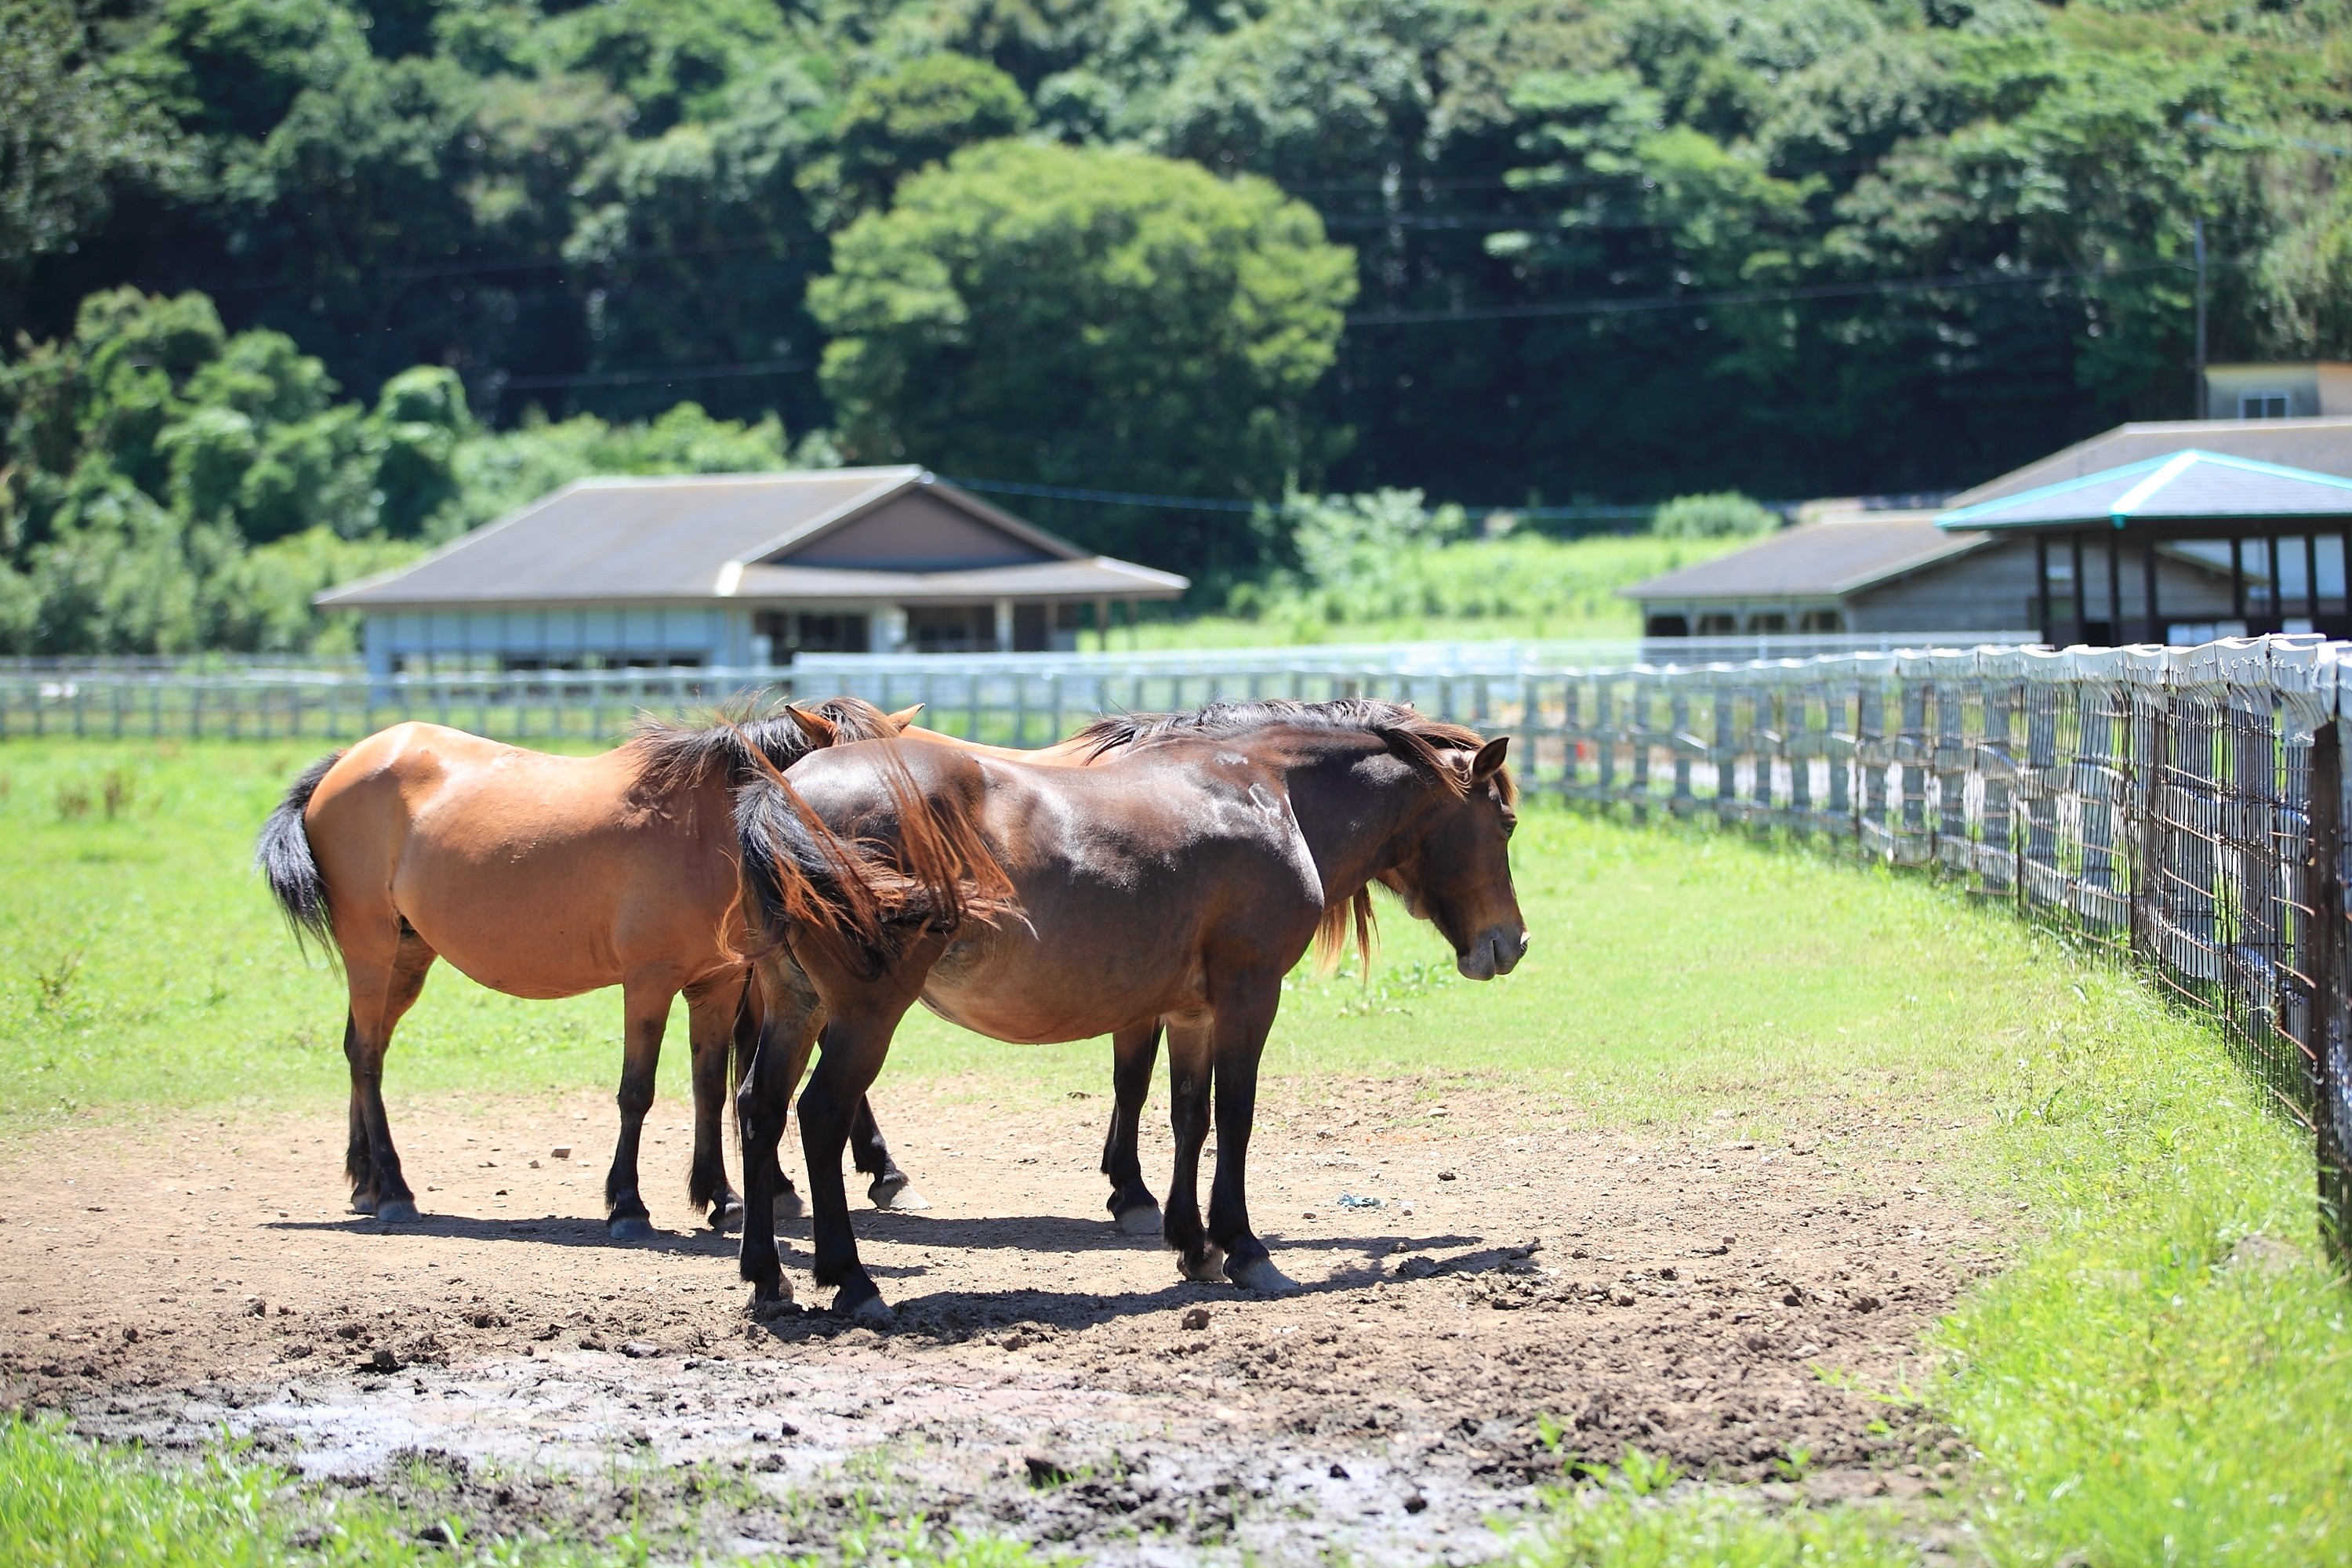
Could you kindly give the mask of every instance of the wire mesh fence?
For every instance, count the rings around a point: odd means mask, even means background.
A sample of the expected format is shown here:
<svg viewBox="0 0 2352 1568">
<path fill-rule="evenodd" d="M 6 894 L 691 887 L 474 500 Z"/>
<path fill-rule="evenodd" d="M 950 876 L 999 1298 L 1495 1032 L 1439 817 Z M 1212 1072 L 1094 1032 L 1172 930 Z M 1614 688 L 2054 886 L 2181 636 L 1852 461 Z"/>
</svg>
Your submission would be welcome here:
<svg viewBox="0 0 2352 1568">
<path fill-rule="evenodd" d="M 1971 889 L 2140 961 L 2174 996 L 2220 1019 L 2248 1070 L 2315 1141 L 2322 1229 L 2340 1260 L 2352 1252 L 2352 910 L 2347 910 L 2347 799 L 2338 717 L 2352 693 L 2352 646 L 2287 637 L 2179 648 L 2051 651 L 2020 647 L 1826 658 L 1692 670 L 1622 669 L 1527 683 L 1513 720 L 1533 742 L 1529 783 L 1604 808 L 1692 816 L 1848 844 L 1868 855 L 1964 879 Z"/>
</svg>

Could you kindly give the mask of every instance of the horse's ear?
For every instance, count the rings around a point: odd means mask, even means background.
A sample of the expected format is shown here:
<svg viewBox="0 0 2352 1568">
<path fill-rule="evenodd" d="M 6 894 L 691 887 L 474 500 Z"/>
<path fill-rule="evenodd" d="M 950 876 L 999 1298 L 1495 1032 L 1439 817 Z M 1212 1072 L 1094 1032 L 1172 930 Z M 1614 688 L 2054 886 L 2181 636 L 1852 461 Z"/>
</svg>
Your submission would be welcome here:
<svg viewBox="0 0 2352 1568">
<path fill-rule="evenodd" d="M 828 747 L 835 743 L 838 731 L 834 721 L 819 713 L 788 704 L 786 710 L 811 742 L 813 746 L 819 748 Z"/>
<path fill-rule="evenodd" d="M 913 722 L 926 704 L 918 703 L 887 716 L 895 730 L 902 731 Z"/>
<path fill-rule="evenodd" d="M 1506 760 L 1509 741 L 1509 736 L 1501 736 L 1486 743 L 1477 753 L 1470 770 L 1469 787 L 1475 789 L 1500 770 Z"/>
</svg>

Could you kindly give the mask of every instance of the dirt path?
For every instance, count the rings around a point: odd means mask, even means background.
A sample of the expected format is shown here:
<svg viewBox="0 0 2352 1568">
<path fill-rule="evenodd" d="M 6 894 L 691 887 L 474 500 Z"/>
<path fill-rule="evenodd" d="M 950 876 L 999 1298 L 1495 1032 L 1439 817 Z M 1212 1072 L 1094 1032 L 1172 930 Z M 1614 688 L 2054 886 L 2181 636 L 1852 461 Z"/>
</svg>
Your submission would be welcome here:
<svg viewBox="0 0 2352 1568">
<path fill-rule="evenodd" d="M 178 1124 L 143 1138 L 104 1127 L 45 1137 L 0 1173 L 0 1399 L 69 1409 L 90 1433 L 190 1444 L 229 1425 L 310 1472 L 415 1492 L 488 1528 L 611 1526 L 620 1492 L 719 1547 L 823 1543 L 863 1485 L 943 1522 L 1009 1531 L 1138 1563 L 1217 1547 L 1285 1556 L 1339 1545 L 1378 1561 L 1491 1555 L 1500 1540 L 1482 1521 L 1527 1502 L 1531 1480 L 1558 1474 L 1537 1422 L 1556 1418 L 1565 1448 L 1607 1462 L 1633 1444 L 1724 1479 L 1771 1479 L 1797 1455 L 1811 1496 L 1916 1495 L 1937 1489 L 1943 1434 L 1869 1395 L 1896 1384 L 1919 1331 L 1996 1245 L 1991 1229 L 1929 1199 L 1899 1128 L 1825 1128 L 1781 1147 L 1755 1148 L 1723 1125 L 1665 1142 L 1593 1132 L 1506 1094 L 1459 1095 L 1433 1115 L 1410 1085 L 1360 1081 L 1267 1100 L 1253 1152 L 1253 1214 L 1300 1294 L 1267 1300 L 1177 1280 L 1171 1255 L 1112 1229 L 1094 1165 L 1104 1100 L 996 1107 L 943 1087 L 885 1099 L 898 1152 L 936 1206 L 922 1215 L 856 1212 L 864 1256 L 899 1316 L 882 1334 L 814 1311 L 752 1322 L 726 1239 L 686 1228 L 683 1127 L 662 1123 L 646 1152 L 660 1241 L 616 1247 L 593 1221 L 614 1129 L 609 1102 L 520 1101 L 394 1114 L 404 1159 L 428 1218 L 395 1230 L 342 1214 L 339 1123 Z M 793 1223 L 787 1276 L 809 1305 L 805 1222 Z M 1168 1170 L 1165 1128 L 1146 1141 L 1146 1173 Z"/>
</svg>

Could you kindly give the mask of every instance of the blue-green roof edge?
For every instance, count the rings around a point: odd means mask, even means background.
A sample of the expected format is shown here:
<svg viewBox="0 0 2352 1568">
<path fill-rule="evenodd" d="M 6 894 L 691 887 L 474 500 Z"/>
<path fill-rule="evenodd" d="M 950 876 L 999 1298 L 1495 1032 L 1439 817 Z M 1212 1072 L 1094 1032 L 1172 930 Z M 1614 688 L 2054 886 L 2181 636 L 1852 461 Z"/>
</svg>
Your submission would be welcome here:
<svg viewBox="0 0 2352 1568">
<path fill-rule="evenodd" d="M 2029 501 L 2053 497 L 2125 477 L 2148 474 L 2184 456 L 2247 472 L 2315 483 L 2340 489 L 2352 490 L 2351 479 L 2189 447 L 1990 500 L 1939 515 L 1935 521 L 1939 528 L 1958 529 L 1986 526 L 1975 521 L 1995 511 L 2014 508 Z"/>
</svg>

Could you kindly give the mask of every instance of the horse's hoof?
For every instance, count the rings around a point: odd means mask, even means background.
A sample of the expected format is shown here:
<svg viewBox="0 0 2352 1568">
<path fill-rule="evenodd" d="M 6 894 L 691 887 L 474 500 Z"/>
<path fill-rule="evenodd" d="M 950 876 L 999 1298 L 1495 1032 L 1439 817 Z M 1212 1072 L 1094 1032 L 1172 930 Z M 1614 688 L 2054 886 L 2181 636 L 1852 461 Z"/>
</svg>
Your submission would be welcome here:
<svg viewBox="0 0 2352 1568">
<path fill-rule="evenodd" d="M 362 1196 L 355 1194 L 350 1203 L 350 1212 L 356 1215 L 371 1216 L 375 1214 L 377 1206 L 376 1200 L 372 1196 Z"/>
<path fill-rule="evenodd" d="M 895 1212 L 918 1212 L 929 1209 L 932 1205 L 912 1184 L 908 1178 L 899 1176 L 894 1180 L 890 1178 L 877 1178 L 868 1190 L 870 1199 L 877 1209 Z"/>
<path fill-rule="evenodd" d="M 608 1221 L 608 1237 L 616 1241 L 640 1242 L 653 1239 L 656 1233 L 649 1219 L 642 1216 L 616 1216 Z"/>
<path fill-rule="evenodd" d="M 1163 1227 L 1162 1213 L 1157 1204 L 1127 1209 L 1115 1216 L 1115 1224 L 1119 1233 L 1138 1237 L 1160 1237 Z"/>
<path fill-rule="evenodd" d="M 806 1207 L 802 1196 L 795 1190 L 786 1190 L 772 1201 L 772 1211 L 777 1222 L 804 1217 Z"/>
<path fill-rule="evenodd" d="M 709 1215 L 709 1226 L 715 1232 L 729 1233 L 740 1230 L 743 1223 L 743 1208 L 739 1200 L 716 1206 Z"/>
<path fill-rule="evenodd" d="M 1266 1258 L 1262 1257 L 1237 1267 L 1228 1266 L 1224 1271 L 1226 1279 L 1238 1287 L 1256 1292 L 1267 1294 L 1286 1293 L 1298 1289 L 1297 1282 L 1284 1274 Z"/>
<path fill-rule="evenodd" d="M 885 1327 L 895 1322 L 895 1311 L 877 1292 L 859 1300 L 848 1310 L 848 1314 L 855 1322 Z M 835 1310 L 841 1310 L 837 1301 Z"/>
<path fill-rule="evenodd" d="M 373 1214 L 380 1222 L 387 1224 L 414 1223 L 419 1219 L 419 1211 L 412 1199 L 394 1199 L 378 1203 Z"/>
<path fill-rule="evenodd" d="M 772 1291 L 765 1287 L 755 1287 L 749 1306 L 750 1314 L 756 1321 L 766 1321 L 787 1316 L 797 1315 L 798 1310 L 789 1281 L 780 1279 Z"/>
<path fill-rule="evenodd" d="M 1187 1279 L 1206 1283 L 1223 1283 L 1226 1279 L 1223 1268 L 1224 1255 L 1220 1248 L 1209 1246 L 1197 1264 L 1188 1256 L 1180 1255 L 1180 1273 Z"/>
</svg>

